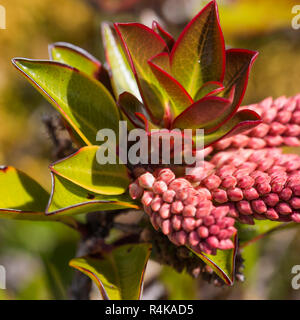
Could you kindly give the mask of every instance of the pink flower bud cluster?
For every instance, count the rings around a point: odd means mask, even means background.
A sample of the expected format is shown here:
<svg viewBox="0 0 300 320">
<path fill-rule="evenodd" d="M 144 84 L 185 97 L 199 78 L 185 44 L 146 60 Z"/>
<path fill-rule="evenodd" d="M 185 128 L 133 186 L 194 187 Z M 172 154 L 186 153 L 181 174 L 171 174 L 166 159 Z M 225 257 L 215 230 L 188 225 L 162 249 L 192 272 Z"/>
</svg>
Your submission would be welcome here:
<svg viewBox="0 0 300 320">
<path fill-rule="evenodd" d="M 233 248 L 233 243 L 230 238 L 237 232 L 234 226 L 235 220 L 228 216 L 231 207 L 227 205 L 214 206 L 211 200 L 208 199 L 205 191 L 195 189 L 187 179 L 183 178 L 176 178 L 172 170 L 167 168 L 158 170 L 153 175 L 149 172 L 144 173 L 129 186 L 129 193 L 133 199 L 140 199 L 145 211 L 148 215 L 153 226 L 156 230 L 160 230 L 176 245 L 181 246 L 185 245 L 190 247 L 196 252 L 203 252 L 209 254 L 215 254 L 217 249 L 222 249 L 224 250 Z"/>
<path fill-rule="evenodd" d="M 278 149 L 265 149 L 259 150 L 241 149 L 221 152 L 212 157 L 210 164 L 215 166 L 212 173 L 211 167 L 207 176 L 199 180 L 201 187 L 206 190 L 209 199 L 213 200 L 214 204 L 227 204 L 230 208 L 230 216 L 236 218 L 244 223 L 250 224 L 254 224 L 254 219 L 268 219 L 278 221 L 292 221 L 300 223 L 300 156 L 292 154 L 284 154 Z"/>
<path fill-rule="evenodd" d="M 241 108 L 251 109 L 256 112 L 261 116 L 263 123 L 252 129 L 244 133 L 225 139 L 219 141 L 213 145 L 215 150 L 224 150 L 230 148 L 242 148 L 260 149 L 268 147 L 278 147 L 283 145 L 292 146 L 300 146 L 300 95 L 288 98 L 284 97 L 280 97 L 275 100 L 268 98 L 260 102 L 260 103 Z"/>
</svg>

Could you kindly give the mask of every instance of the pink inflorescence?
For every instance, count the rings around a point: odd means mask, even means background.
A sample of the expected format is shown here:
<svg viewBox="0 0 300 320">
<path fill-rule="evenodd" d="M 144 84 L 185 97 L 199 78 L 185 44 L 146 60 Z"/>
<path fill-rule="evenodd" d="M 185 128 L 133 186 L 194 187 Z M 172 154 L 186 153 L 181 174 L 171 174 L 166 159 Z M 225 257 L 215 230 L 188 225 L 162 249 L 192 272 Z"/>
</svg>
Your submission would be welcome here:
<svg viewBox="0 0 300 320">
<path fill-rule="evenodd" d="M 264 149 L 260 150 L 240 149 L 220 152 L 213 157 L 210 163 L 214 165 L 214 170 L 207 174 L 207 176 L 199 182 L 202 187 L 209 191 L 208 196 L 216 204 L 226 204 L 230 206 L 230 216 L 236 218 L 241 222 L 249 224 L 254 224 L 254 219 L 267 219 L 286 222 L 291 221 L 300 223 L 300 156 L 292 154 L 284 154 L 278 149 Z"/>
<path fill-rule="evenodd" d="M 236 135 L 236 136 L 221 140 L 214 144 L 213 146 L 215 150 L 224 150 L 230 148 L 242 148 L 260 149 L 268 147 L 278 147 L 283 145 L 290 146 L 300 146 L 300 94 L 289 98 L 281 97 L 276 99 L 268 98 L 259 103 L 240 108 L 250 109 L 256 112 L 261 116 L 262 120 L 261 124 L 245 133 Z"/>
<path fill-rule="evenodd" d="M 196 252 L 203 252 L 209 254 L 215 254 L 217 249 L 230 249 L 234 246 L 231 238 L 236 232 L 234 226 L 235 220 L 228 216 L 230 209 L 229 205 L 224 205 L 214 206 L 207 193 L 203 188 L 194 188 L 190 182 L 184 178 L 176 178 L 174 173 L 169 168 L 157 170 L 154 174 L 147 172 L 140 175 L 138 179 L 129 186 L 129 193 L 133 199 L 140 199 L 145 211 L 148 215 L 154 228 L 161 231 L 175 244 L 179 246 L 187 245 Z"/>
</svg>

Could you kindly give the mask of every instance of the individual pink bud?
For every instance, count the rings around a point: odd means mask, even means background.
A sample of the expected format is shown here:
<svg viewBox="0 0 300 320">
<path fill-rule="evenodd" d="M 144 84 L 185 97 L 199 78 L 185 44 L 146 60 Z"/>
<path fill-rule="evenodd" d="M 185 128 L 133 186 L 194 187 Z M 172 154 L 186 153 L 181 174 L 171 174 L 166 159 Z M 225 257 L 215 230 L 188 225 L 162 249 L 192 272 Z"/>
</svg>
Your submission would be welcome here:
<svg viewBox="0 0 300 320">
<path fill-rule="evenodd" d="M 189 233 L 189 237 L 188 240 L 190 245 L 193 246 L 197 246 L 199 243 L 200 239 L 196 231 L 193 231 Z"/>
<path fill-rule="evenodd" d="M 214 224 L 215 222 L 215 220 L 213 216 L 211 215 L 207 215 L 209 216 L 205 216 L 203 219 L 203 222 L 205 226 L 210 226 Z"/>
<path fill-rule="evenodd" d="M 138 178 L 138 180 L 140 187 L 147 189 L 151 189 L 155 181 L 155 179 L 153 175 L 151 173 L 147 172 L 143 174 Z"/>
<path fill-rule="evenodd" d="M 217 235 L 220 231 L 220 227 L 217 225 L 213 225 L 209 227 L 209 233 L 212 235 Z"/>
<path fill-rule="evenodd" d="M 164 192 L 168 190 L 168 188 L 167 184 L 163 181 L 155 181 L 152 187 L 152 189 L 155 194 L 159 194 L 160 195 L 164 193 Z"/>
<path fill-rule="evenodd" d="M 235 188 L 237 184 L 237 179 L 235 177 L 231 176 L 227 176 L 223 179 L 222 183 L 222 187 L 226 188 L 227 189 L 231 188 Z"/>
<path fill-rule="evenodd" d="M 236 204 L 237 208 L 240 213 L 245 215 L 249 215 L 253 214 L 253 212 L 251 206 L 249 202 L 245 200 L 241 200 L 243 201 L 240 201 Z"/>
<path fill-rule="evenodd" d="M 196 189 L 200 194 L 204 194 L 206 199 L 208 200 L 212 200 L 212 196 L 210 191 L 208 189 L 201 187 L 197 187 Z M 203 200 L 199 200 L 199 202 L 201 201 Z"/>
<path fill-rule="evenodd" d="M 158 195 L 156 195 L 153 199 L 151 203 L 151 209 L 154 211 L 159 211 L 160 208 L 163 202 L 160 196 Z"/>
<path fill-rule="evenodd" d="M 293 197 L 289 202 L 292 207 L 292 208 L 296 209 L 300 209 L 300 198 L 298 197 Z"/>
<path fill-rule="evenodd" d="M 162 196 L 162 198 L 165 202 L 170 203 L 172 203 L 175 197 L 175 193 L 176 194 L 174 190 L 168 190 L 164 192 Z"/>
<path fill-rule="evenodd" d="M 212 217 L 213 215 L 216 220 L 218 220 L 224 218 L 228 214 L 230 209 L 229 205 L 222 205 L 220 206 L 216 207 L 211 211 Z"/>
<path fill-rule="evenodd" d="M 241 201 L 243 198 L 243 193 L 241 189 L 239 188 L 233 188 L 235 189 L 231 189 L 227 190 L 227 194 L 230 200 L 233 201 Z"/>
<path fill-rule="evenodd" d="M 253 200 L 251 203 L 252 208 L 255 212 L 259 214 L 264 213 L 267 211 L 267 208 L 263 200 L 257 199 L 259 200 Z"/>
<path fill-rule="evenodd" d="M 197 206 L 199 201 L 199 199 L 198 195 L 189 195 L 187 199 L 185 200 L 184 201 L 184 205 L 188 205 Z"/>
<path fill-rule="evenodd" d="M 206 241 L 210 246 L 210 247 L 214 248 L 218 248 L 219 244 L 219 242 L 218 238 L 214 236 L 211 236 L 207 238 Z"/>
<path fill-rule="evenodd" d="M 161 226 L 162 232 L 166 235 L 167 235 L 171 234 L 172 230 L 172 224 L 170 220 L 168 219 L 169 220 L 164 220 L 162 223 L 162 228 Z"/>
<path fill-rule="evenodd" d="M 219 231 L 218 235 L 217 235 L 219 240 L 226 239 L 230 236 L 229 235 L 230 231 L 229 233 L 226 229 L 223 229 Z"/>
<path fill-rule="evenodd" d="M 280 200 L 278 194 L 274 193 L 270 193 L 265 196 L 264 196 L 263 200 L 267 206 L 274 207 L 279 201 Z"/>
<path fill-rule="evenodd" d="M 138 184 L 134 182 L 129 185 L 129 193 L 132 199 L 138 199 L 142 196 L 144 191 L 143 188 L 141 188 Z"/>
<path fill-rule="evenodd" d="M 291 188 L 286 188 L 282 189 L 282 190 L 279 195 L 280 199 L 284 201 L 288 201 L 292 196 L 293 192 Z"/>
<path fill-rule="evenodd" d="M 291 216 L 291 218 L 294 222 L 299 223 L 300 223 L 300 213 L 293 213 Z"/>
<path fill-rule="evenodd" d="M 179 244 L 183 246 L 184 245 L 187 243 L 187 234 L 183 231 L 179 231 L 175 233 L 175 236 Z"/>
<path fill-rule="evenodd" d="M 156 217 L 156 213 L 152 213 L 151 217 L 150 215 L 150 220 L 155 230 L 158 231 L 159 229 L 159 225 L 157 223 Z"/>
<path fill-rule="evenodd" d="M 153 192 L 149 191 L 145 191 L 142 197 L 141 201 L 143 205 L 148 206 L 149 206 L 152 201 L 154 197 L 154 196 Z"/>
<path fill-rule="evenodd" d="M 223 250 L 227 250 L 235 248 L 234 247 L 234 246 L 233 242 L 229 239 L 224 239 L 226 240 L 221 240 L 219 243 L 218 248 Z"/>
<path fill-rule="evenodd" d="M 185 188 L 189 188 L 193 186 L 185 179 L 183 178 L 178 178 L 174 180 L 169 184 L 169 189 L 176 191 L 176 192 L 180 190 Z"/>
<path fill-rule="evenodd" d="M 207 238 L 209 234 L 209 229 L 207 227 L 201 226 L 197 228 L 197 232 L 200 238 Z"/>
<path fill-rule="evenodd" d="M 270 193 L 272 189 L 271 188 L 270 184 L 266 182 L 262 183 L 256 185 L 256 189 L 260 195 L 264 195 Z"/>
<path fill-rule="evenodd" d="M 159 211 L 159 215 L 160 215 L 162 219 L 166 219 L 171 217 L 171 213 L 170 209 L 171 205 L 168 203 L 163 203 L 160 208 Z"/>
<path fill-rule="evenodd" d="M 158 174 L 158 179 L 164 181 L 167 185 L 175 179 L 175 175 L 172 170 L 171 170 L 167 168 L 163 169 L 161 169 Z"/>
<path fill-rule="evenodd" d="M 188 217 L 194 217 L 196 213 L 196 209 L 195 206 L 191 205 L 186 205 L 183 210 L 183 216 Z"/>
<path fill-rule="evenodd" d="M 205 178 L 203 182 L 207 189 L 211 190 L 215 189 L 219 187 L 222 181 L 217 175 L 211 174 L 213 175 L 211 175 L 206 178 Z"/>
<path fill-rule="evenodd" d="M 215 202 L 220 203 L 224 203 L 228 201 L 228 199 L 226 191 L 222 189 L 214 189 L 216 190 L 212 191 L 212 196 Z"/>
<path fill-rule="evenodd" d="M 265 212 L 265 216 L 270 219 L 272 220 L 276 220 L 280 217 L 279 216 L 275 210 L 274 208 L 270 208 Z"/>
<path fill-rule="evenodd" d="M 195 228 L 195 219 L 190 217 L 184 217 L 182 223 L 182 227 L 186 232 L 190 232 L 194 230 Z"/>
<path fill-rule="evenodd" d="M 174 214 L 180 214 L 182 211 L 184 207 L 182 202 L 180 201 L 174 201 L 171 205 L 171 212 Z"/>
<path fill-rule="evenodd" d="M 171 220 L 172 224 L 172 228 L 177 231 L 181 229 L 182 223 L 182 217 L 178 215 L 173 215 L 175 216 L 172 216 Z"/>
<path fill-rule="evenodd" d="M 255 188 L 251 187 L 253 188 L 245 189 L 243 190 L 243 194 L 245 198 L 246 199 L 250 201 L 251 200 L 258 199 L 259 197 L 259 195 Z"/>
<path fill-rule="evenodd" d="M 284 215 L 288 215 L 292 213 L 293 212 L 290 206 L 286 203 L 278 203 L 276 206 L 276 210 L 279 214 Z"/>
<path fill-rule="evenodd" d="M 196 212 L 196 217 L 197 219 L 204 218 L 204 217 L 209 215 L 211 211 L 212 207 L 212 205 L 211 201 L 207 200 L 203 201 L 204 202 L 199 203 Z"/>
<path fill-rule="evenodd" d="M 250 175 L 246 175 L 238 179 L 237 185 L 238 187 L 243 189 L 250 188 L 254 185 L 254 179 L 249 176 Z"/>
</svg>

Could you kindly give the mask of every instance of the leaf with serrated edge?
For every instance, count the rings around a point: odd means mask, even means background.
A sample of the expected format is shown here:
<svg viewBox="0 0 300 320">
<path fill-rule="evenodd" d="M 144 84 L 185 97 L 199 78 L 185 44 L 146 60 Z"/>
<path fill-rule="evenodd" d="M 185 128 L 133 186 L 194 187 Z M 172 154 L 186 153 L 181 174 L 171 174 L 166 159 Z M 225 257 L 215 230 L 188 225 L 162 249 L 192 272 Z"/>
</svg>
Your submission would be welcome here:
<svg viewBox="0 0 300 320">
<path fill-rule="evenodd" d="M 195 17 L 191 21 L 185 28 L 181 34 L 173 47 L 170 55 L 172 74 L 184 87 L 193 99 L 201 86 L 208 81 L 223 81 L 225 65 L 225 47 L 223 35 L 220 26 L 216 1 L 212 1 L 202 9 L 200 13 Z"/>
<path fill-rule="evenodd" d="M 108 195 L 116 195 L 124 193 L 129 186 L 130 180 L 127 168 L 124 164 L 120 163 L 116 156 L 116 164 L 99 164 L 97 161 L 96 155 L 99 149 L 104 148 L 103 146 L 89 146 L 82 148 L 73 154 L 62 160 L 56 162 L 50 166 L 51 171 L 58 175 L 59 175 L 88 190 L 96 193 Z"/>
<path fill-rule="evenodd" d="M 98 259 L 94 257 L 86 257 L 76 258 L 70 261 L 70 266 L 84 273 L 94 281 L 98 288 L 104 300 L 137 300 L 141 298 L 143 286 L 143 280 L 146 267 L 151 251 L 151 245 L 143 243 L 144 244 L 127 244 L 118 247 L 109 252 L 104 252 Z"/>
<path fill-rule="evenodd" d="M 132 200 L 128 194 L 118 195 L 102 195 L 94 193 L 83 188 L 60 176 L 58 176 L 52 173 L 52 190 L 49 202 L 46 211 L 46 215 L 74 215 L 78 214 L 98 211 L 122 209 L 139 209 L 139 206 Z"/>
<path fill-rule="evenodd" d="M 235 263 L 236 255 L 238 247 L 238 243 L 237 234 L 235 234 L 233 239 L 234 243 L 234 248 L 229 250 L 217 250 L 217 255 L 210 255 L 202 253 L 197 253 L 190 248 L 189 249 L 202 260 L 213 269 L 218 276 L 228 285 L 232 286 L 234 282 Z"/>
<path fill-rule="evenodd" d="M 103 128 L 109 128 L 118 133 L 119 115 L 115 102 L 112 97 L 105 87 L 98 81 L 89 77 L 75 68 L 56 62 L 50 61 L 32 60 L 20 58 L 14 58 L 13 64 L 30 82 L 61 114 L 87 145 L 96 145 L 96 135 L 99 130 Z"/>
<path fill-rule="evenodd" d="M 106 59 L 109 66 L 111 75 L 111 79 L 116 99 L 118 99 L 119 95 L 126 91 L 132 94 L 140 101 L 142 101 L 136 81 L 136 80 L 132 71 L 131 68 L 116 32 L 110 24 L 106 23 L 102 23 L 101 27 Z"/>
</svg>

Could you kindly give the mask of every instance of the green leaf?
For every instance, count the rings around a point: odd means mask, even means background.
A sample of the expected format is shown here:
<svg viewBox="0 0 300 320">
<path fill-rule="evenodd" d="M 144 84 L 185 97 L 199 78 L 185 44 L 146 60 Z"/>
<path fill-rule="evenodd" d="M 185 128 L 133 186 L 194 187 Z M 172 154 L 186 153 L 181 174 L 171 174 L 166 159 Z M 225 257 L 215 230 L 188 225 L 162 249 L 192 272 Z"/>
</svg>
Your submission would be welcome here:
<svg viewBox="0 0 300 320">
<path fill-rule="evenodd" d="M 226 65 L 224 81 L 223 83 L 225 88 L 219 95 L 226 98 L 230 96 L 232 90 L 234 87 L 234 93 L 233 102 L 230 108 L 224 113 L 223 118 L 225 119 L 229 117 L 236 112 L 241 103 L 245 93 L 251 68 L 258 55 L 258 52 L 249 50 L 241 49 L 230 49 L 226 51 Z"/>
<path fill-rule="evenodd" d="M 162 27 L 157 21 L 153 21 L 152 25 L 152 29 L 158 34 L 159 34 L 166 43 L 168 47 L 169 51 L 171 51 L 173 46 L 175 43 L 175 41 L 173 37 L 165 30 Z"/>
<path fill-rule="evenodd" d="M 132 200 L 128 194 L 112 196 L 102 195 L 94 193 L 85 189 L 58 175 L 52 174 L 52 190 L 49 202 L 45 213 L 50 216 L 53 215 L 73 215 L 90 212 L 121 209 L 139 209 L 139 206 Z"/>
<path fill-rule="evenodd" d="M 197 253 L 190 249 L 191 251 L 201 259 L 214 270 L 217 275 L 228 285 L 233 285 L 234 281 L 235 263 L 236 254 L 238 246 L 237 235 L 234 235 L 234 243 L 235 247 L 230 250 L 217 250 L 217 255 L 210 255 L 202 253 Z"/>
<path fill-rule="evenodd" d="M 50 59 L 59 62 L 66 64 L 79 70 L 83 72 L 91 77 L 96 79 L 103 83 L 108 90 L 111 91 L 111 86 L 109 76 L 107 71 L 101 63 L 101 62 L 94 57 L 86 51 L 74 45 L 68 43 L 62 42 L 57 42 L 49 46 L 49 51 Z"/>
<path fill-rule="evenodd" d="M 118 105 L 122 112 L 134 127 L 144 128 L 144 123 L 140 118 L 136 116 L 136 113 L 142 114 L 149 120 L 150 118 L 144 106 L 136 97 L 131 94 L 127 92 L 123 92 L 119 97 L 117 104 Z"/>
<path fill-rule="evenodd" d="M 216 1 L 212 1 L 188 24 L 181 34 L 173 47 L 170 57 L 171 61 L 171 67 L 173 76 L 181 83 L 193 99 L 197 92 L 202 85 L 209 81 L 223 81 L 225 64 L 225 49 L 224 40 L 220 26 Z"/>
<path fill-rule="evenodd" d="M 256 126 L 261 123 L 261 119 L 257 113 L 247 109 L 245 109 L 238 112 L 229 120 L 221 126 L 215 131 L 204 136 L 204 146 L 208 146 L 222 138 L 227 138 L 248 130 Z M 197 137 L 194 138 L 197 139 Z"/>
<path fill-rule="evenodd" d="M 87 275 L 95 282 L 104 300 L 137 300 L 141 298 L 145 268 L 151 252 L 151 244 L 126 244 L 118 247 L 109 252 L 105 252 L 98 259 L 90 257 L 83 257 L 74 259 L 70 261 L 70 266 L 75 268 Z"/>
<path fill-rule="evenodd" d="M 76 226 L 76 221 L 71 218 L 65 217 L 60 217 L 59 215 L 50 217 L 45 215 L 45 210 L 49 197 L 49 195 L 38 183 L 21 171 L 9 166 L 10 167 L 0 167 L 0 189 L 1 193 L 0 202 L 0 218 L 7 219 L 42 221 L 60 221 L 72 226 Z"/>
<path fill-rule="evenodd" d="M 249 225 L 238 223 L 236 225 L 238 229 L 239 238 L 240 246 L 244 247 L 255 242 L 276 231 L 276 232 L 280 230 L 292 228 L 299 227 L 299 224 L 293 222 L 287 223 L 268 220 L 255 220 L 255 225 Z"/>
<path fill-rule="evenodd" d="M 119 113 L 116 104 L 107 89 L 98 81 L 89 77 L 76 69 L 58 62 L 34 60 L 17 58 L 13 60 L 14 66 L 32 83 L 61 114 L 80 137 L 87 145 L 96 144 L 96 135 L 99 130 L 103 128 L 108 128 L 118 132 Z"/>
<path fill-rule="evenodd" d="M 176 117 L 178 115 L 188 107 L 194 102 L 193 100 L 180 83 L 173 77 L 172 77 L 168 71 L 170 70 L 169 55 L 164 52 L 154 57 L 148 61 L 148 63 L 153 73 L 157 79 L 162 88 L 165 92 L 165 96 L 167 96 L 171 102 L 170 110 L 172 114 L 172 117 Z"/>
<path fill-rule="evenodd" d="M 204 129 L 211 129 L 215 127 L 219 124 L 219 118 L 230 105 L 232 101 L 222 98 L 213 96 L 209 96 L 201 99 L 193 104 L 176 117 L 172 125 L 173 128 L 186 129 L 184 128 L 195 129 L 199 128 Z"/>
<path fill-rule="evenodd" d="M 144 103 L 149 113 L 156 119 L 161 120 L 163 117 L 166 104 L 165 98 L 158 88 L 161 88 L 148 63 L 149 59 L 162 52 L 168 50 L 166 44 L 161 37 L 148 27 L 138 23 L 117 23 L 115 27 L 122 41 L 130 62 L 133 71 L 136 77 Z"/>
<path fill-rule="evenodd" d="M 167 290 L 168 294 L 168 300 L 195 300 L 197 295 L 197 281 L 192 277 L 184 271 L 181 273 L 179 273 L 173 268 L 169 266 L 164 266 L 162 271 L 160 275 L 160 280 L 165 286 Z"/>
<path fill-rule="evenodd" d="M 107 23 L 102 23 L 101 27 L 102 31 L 102 36 L 104 44 L 105 50 L 106 59 L 109 65 L 110 70 L 111 74 L 111 80 L 113 87 L 116 99 L 118 99 L 119 95 L 126 91 L 134 95 L 138 100 L 142 101 L 136 81 L 136 80 L 130 66 L 118 37 L 115 30 Z"/>
<path fill-rule="evenodd" d="M 217 81 L 209 81 L 201 86 L 199 90 L 197 92 L 195 96 L 194 100 L 197 101 L 207 96 L 214 95 L 220 92 L 224 89 L 223 84 Z"/>
<path fill-rule="evenodd" d="M 126 165 L 120 163 L 112 164 L 98 164 L 96 156 L 97 152 L 101 149 L 105 150 L 104 146 L 87 146 L 89 147 L 84 147 L 68 157 L 62 160 L 56 162 L 50 166 L 51 171 L 58 175 L 59 175 L 88 190 L 97 193 L 107 195 L 117 195 L 125 192 L 129 185 L 130 181 Z"/>
</svg>

